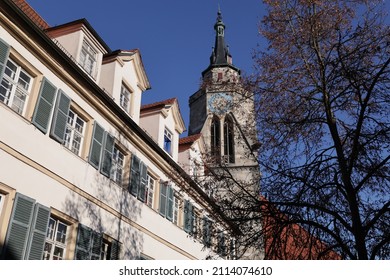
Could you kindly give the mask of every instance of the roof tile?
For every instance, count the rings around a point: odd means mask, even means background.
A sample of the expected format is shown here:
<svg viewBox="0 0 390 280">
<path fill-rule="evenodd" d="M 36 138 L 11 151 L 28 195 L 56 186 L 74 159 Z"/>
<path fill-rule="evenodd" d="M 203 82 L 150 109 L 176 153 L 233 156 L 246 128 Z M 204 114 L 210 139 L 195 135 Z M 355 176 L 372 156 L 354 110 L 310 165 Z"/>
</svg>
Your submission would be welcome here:
<svg viewBox="0 0 390 280">
<path fill-rule="evenodd" d="M 27 15 L 40 29 L 44 30 L 50 27 L 50 26 L 34 9 L 24 0 L 12 0 L 15 4 L 15 5 L 19 7 L 19 9 Z"/>
</svg>

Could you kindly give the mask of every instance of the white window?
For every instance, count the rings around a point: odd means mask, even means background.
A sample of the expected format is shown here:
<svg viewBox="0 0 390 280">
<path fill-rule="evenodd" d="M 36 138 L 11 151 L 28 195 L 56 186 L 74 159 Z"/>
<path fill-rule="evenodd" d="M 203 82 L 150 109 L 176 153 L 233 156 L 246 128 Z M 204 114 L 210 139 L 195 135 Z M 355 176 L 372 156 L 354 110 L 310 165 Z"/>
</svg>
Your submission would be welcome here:
<svg viewBox="0 0 390 280">
<path fill-rule="evenodd" d="M 179 197 L 175 196 L 174 195 L 174 199 L 173 214 L 173 223 L 179 226 L 179 213 L 180 205 L 181 201 Z"/>
<path fill-rule="evenodd" d="M 87 73 L 94 77 L 96 65 L 97 57 L 97 53 L 91 46 L 88 42 L 84 40 L 83 43 L 80 55 L 80 59 L 79 63 Z"/>
<path fill-rule="evenodd" d="M 131 94 L 129 90 L 128 90 L 123 84 L 121 88 L 120 99 L 120 105 L 125 111 L 129 113 L 130 111 L 130 100 Z"/>
<path fill-rule="evenodd" d="M 68 115 L 66 128 L 65 135 L 65 140 L 64 145 L 74 153 L 80 156 L 81 152 L 81 148 L 83 143 L 86 124 L 86 122 L 75 112 L 71 109 L 70 108 Z"/>
<path fill-rule="evenodd" d="M 166 128 L 165 127 L 164 134 L 164 149 L 168 154 L 172 155 L 172 142 L 173 136 L 171 132 Z"/>
<path fill-rule="evenodd" d="M 13 61 L 9 59 L 6 64 L 3 78 L 1 82 L 0 89 L 0 101 L 1 101 L 10 107 L 15 111 L 20 114 L 24 114 L 25 105 L 27 101 L 32 85 L 32 78 L 23 68 Z"/>
<path fill-rule="evenodd" d="M 110 178 L 116 182 L 117 184 L 122 185 L 123 183 L 123 173 L 125 157 L 124 153 L 119 149 L 117 145 L 114 145 L 114 147 L 112 157 L 111 173 Z"/>
<path fill-rule="evenodd" d="M 109 257 L 109 255 L 110 257 L 109 252 L 111 245 L 108 241 L 104 239 L 102 243 L 102 246 L 100 256 L 100 260 L 107 260 L 111 259 Z"/>
<path fill-rule="evenodd" d="M 153 208 L 154 192 L 155 179 L 151 176 L 148 173 L 147 175 L 147 181 L 145 198 L 145 202 L 149 207 Z"/>
<path fill-rule="evenodd" d="M 68 230 L 68 226 L 56 218 L 50 217 L 46 238 L 43 257 L 44 260 L 60 260 L 64 259 L 66 250 L 66 242 Z"/>
</svg>

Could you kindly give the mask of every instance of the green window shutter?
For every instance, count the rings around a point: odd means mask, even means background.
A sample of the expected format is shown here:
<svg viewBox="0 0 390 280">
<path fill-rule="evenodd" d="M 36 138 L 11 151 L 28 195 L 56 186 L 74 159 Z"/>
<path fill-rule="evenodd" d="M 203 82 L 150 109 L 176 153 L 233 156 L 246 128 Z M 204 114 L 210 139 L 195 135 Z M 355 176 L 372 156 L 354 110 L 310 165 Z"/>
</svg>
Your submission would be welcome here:
<svg viewBox="0 0 390 280">
<path fill-rule="evenodd" d="M 52 123 L 51 128 L 50 135 L 56 140 L 62 144 L 64 143 L 65 132 L 66 128 L 68 115 L 69 113 L 71 100 L 65 93 L 60 90 L 59 90 L 55 109 Z"/>
<path fill-rule="evenodd" d="M 49 208 L 37 203 L 35 205 L 35 209 L 31 225 L 30 235 L 29 242 L 27 248 L 26 259 L 31 260 L 41 260 L 42 258 L 45 242 L 48 225 L 50 214 L 50 210 Z"/>
<path fill-rule="evenodd" d="M 107 132 L 105 132 L 104 142 L 103 149 L 102 160 L 100 172 L 104 175 L 108 177 L 110 177 L 112 163 L 112 159 L 114 146 L 115 138 Z"/>
<path fill-rule="evenodd" d="M 225 236 L 223 232 L 220 232 L 218 235 L 218 244 L 217 253 L 222 256 L 225 256 L 226 254 L 226 253 Z"/>
<path fill-rule="evenodd" d="M 147 180 L 147 167 L 142 161 L 141 163 L 140 182 L 138 192 L 138 199 L 143 202 L 145 201 L 146 188 Z"/>
<path fill-rule="evenodd" d="M 111 260 L 119 260 L 120 248 L 120 243 L 118 241 L 114 240 L 113 240 L 111 244 L 110 259 Z"/>
<path fill-rule="evenodd" d="M 6 63 L 8 59 L 10 48 L 8 44 L 4 41 L 0 39 L 0 82 L 1 82 L 4 72 Z"/>
<path fill-rule="evenodd" d="M 95 231 L 92 231 L 91 242 L 91 260 L 98 260 L 100 259 L 101 249 L 102 251 L 103 236 L 102 234 Z"/>
<path fill-rule="evenodd" d="M 15 197 L 13 208 L 9 225 L 6 236 L 4 248 L 5 248 L 4 254 L 6 259 L 12 259 L 21 260 L 25 258 L 25 256 L 30 228 L 31 223 L 33 216 L 35 200 L 29 197 L 23 195 L 18 192 Z"/>
<path fill-rule="evenodd" d="M 49 122 L 54 105 L 56 94 L 57 88 L 52 84 L 45 78 L 42 81 L 42 82 L 38 99 L 32 119 L 32 123 L 41 131 L 46 134 L 48 129 Z"/>
<path fill-rule="evenodd" d="M 159 213 L 164 217 L 166 216 L 167 206 L 167 191 L 168 187 L 166 183 L 161 182 L 160 185 L 160 191 L 159 208 Z"/>
<path fill-rule="evenodd" d="M 93 230 L 88 227 L 81 224 L 79 224 L 76 244 L 76 248 L 74 258 L 77 260 L 90 260 L 91 258 L 91 239 Z"/>
<path fill-rule="evenodd" d="M 173 220 L 173 215 L 174 197 L 174 189 L 170 186 L 168 186 L 167 191 L 167 209 L 166 218 L 171 221 Z"/>
<path fill-rule="evenodd" d="M 211 245 L 211 224 L 210 220 L 206 217 L 204 217 L 203 220 L 203 241 L 205 245 L 205 246 L 210 247 Z"/>
<path fill-rule="evenodd" d="M 93 132 L 90 150 L 89 156 L 89 160 L 88 158 L 90 164 L 97 169 L 99 169 L 102 148 L 103 146 L 104 130 L 95 120 L 94 125 Z"/>
<path fill-rule="evenodd" d="M 140 183 L 140 164 L 141 164 L 140 160 L 137 156 L 133 155 L 132 156 L 130 171 L 130 174 L 129 191 L 132 195 L 137 196 L 138 194 L 138 190 Z"/>
<path fill-rule="evenodd" d="M 184 205 L 184 231 L 188 233 L 192 233 L 193 229 L 193 205 L 187 200 L 185 200 Z"/>
</svg>

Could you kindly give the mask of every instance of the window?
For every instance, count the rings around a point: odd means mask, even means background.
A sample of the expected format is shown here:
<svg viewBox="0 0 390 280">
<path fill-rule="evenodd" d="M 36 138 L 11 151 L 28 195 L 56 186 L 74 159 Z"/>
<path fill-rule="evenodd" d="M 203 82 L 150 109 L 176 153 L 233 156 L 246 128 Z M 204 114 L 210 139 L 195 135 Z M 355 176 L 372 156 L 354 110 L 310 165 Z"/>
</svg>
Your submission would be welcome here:
<svg viewBox="0 0 390 280">
<path fill-rule="evenodd" d="M 173 216 L 174 198 L 174 190 L 171 185 L 170 185 L 166 182 L 161 182 L 160 185 L 160 195 L 159 204 L 160 202 L 159 209 L 159 213 L 164 217 L 171 221 L 173 220 Z"/>
<path fill-rule="evenodd" d="M 145 202 L 149 207 L 153 208 L 154 196 L 154 189 L 155 179 L 149 174 L 147 174 L 147 179 L 146 192 L 145 196 L 146 200 Z"/>
<path fill-rule="evenodd" d="M 147 172 L 147 167 L 136 155 L 132 155 L 130 173 L 129 192 L 140 200 L 140 201 L 145 202 L 147 198 L 146 195 L 146 189 L 148 181 Z"/>
<path fill-rule="evenodd" d="M 33 116 L 32 123 L 43 132 L 46 133 L 49 127 L 49 118 L 50 120 L 52 110 L 54 110 L 50 131 L 50 136 L 55 140 L 62 144 L 76 155 L 81 156 L 85 133 L 87 125 L 87 121 L 82 117 L 78 111 L 71 107 L 72 100 L 61 90 L 57 90 L 48 80 L 43 79 L 41 88 L 36 107 Z"/>
<path fill-rule="evenodd" d="M 90 164 L 100 171 L 100 173 L 107 177 L 111 179 L 123 187 L 123 178 L 124 170 L 125 154 L 116 142 L 115 137 L 106 131 L 95 121 L 93 132 L 91 146 L 90 150 L 89 159 Z"/>
<path fill-rule="evenodd" d="M 33 78 L 19 65 L 10 59 L 8 59 L 5 66 L 3 78 L 2 77 L 0 88 L 0 101 L 4 103 L 10 107 L 19 114 L 23 114 L 26 102 L 29 94 L 31 90 Z"/>
<path fill-rule="evenodd" d="M 123 84 L 121 88 L 120 99 L 120 105 L 125 111 L 129 113 L 130 111 L 130 100 L 131 94 L 129 90 L 128 90 Z"/>
<path fill-rule="evenodd" d="M 50 119 L 52 115 L 53 107 L 54 109 L 55 104 L 57 89 L 50 81 L 45 78 L 42 81 L 38 98 L 33 115 L 32 122 L 39 130 L 46 134 L 49 128 Z M 53 121 L 52 128 L 55 128 L 52 136 L 61 143 L 63 142 L 64 133 L 65 133 L 66 120 L 68 112 L 67 111 L 70 105 L 70 99 L 65 97 L 67 96 L 61 93 L 61 97 L 68 100 L 65 105 L 61 106 L 64 110 L 59 110 L 57 115 L 61 120 L 58 124 L 58 128 L 56 128 L 57 120 L 56 116 Z M 58 102 L 62 98 L 57 98 Z"/>
<path fill-rule="evenodd" d="M 177 196 L 175 194 L 174 198 L 173 213 L 173 223 L 179 226 L 180 226 L 179 219 L 179 212 L 181 203 L 181 199 Z"/>
<path fill-rule="evenodd" d="M 96 67 L 97 53 L 85 39 L 83 43 L 80 55 L 80 60 L 79 62 L 80 64 L 86 72 L 92 76 L 94 76 L 95 69 Z"/>
<path fill-rule="evenodd" d="M 217 242 L 217 253 L 221 256 L 226 256 L 226 248 L 225 239 L 225 235 L 223 231 L 221 231 L 218 233 Z"/>
<path fill-rule="evenodd" d="M 171 132 L 166 128 L 165 127 L 164 134 L 164 149 L 168 154 L 172 155 L 172 140 L 173 136 Z"/>
<path fill-rule="evenodd" d="M 104 238 L 102 242 L 102 245 L 100 251 L 100 255 L 99 260 L 109 260 L 118 259 L 118 256 L 114 256 L 118 254 L 119 253 L 114 253 L 114 251 L 119 249 L 117 241 L 111 242 L 107 239 Z"/>
<path fill-rule="evenodd" d="M 81 148 L 83 143 L 86 124 L 86 123 L 76 112 L 71 109 L 70 109 L 68 113 L 66 128 L 65 132 L 64 145 L 66 147 L 74 153 L 80 156 L 81 152 Z"/>
<path fill-rule="evenodd" d="M 194 159 L 191 164 L 191 172 L 194 179 L 197 179 L 198 177 L 199 169 L 198 164 Z"/>
<path fill-rule="evenodd" d="M 220 72 L 219 71 L 217 80 L 220 81 L 223 79 L 223 74 L 224 73 Z"/>
<path fill-rule="evenodd" d="M 220 155 L 220 121 L 218 117 L 216 116 L 215 115 L 212 119 L 211 124 L 211 156 L 217 161 L 219 161 Z"/>
<path fill-rule="evenodd" d="M 112 157 L 111 173 L 110 178 L 115 181 L 115 182 L 121 186 L 122 186 L 123 182 L 123 172 L 125 156 L 121 150 L 119 149 L 117 145 L 114 145 L 114 147 Z"/>
<path fill-rule="evenodd" d="M 76 260 L 118 260 L 119 258 L 120 246 L 119 242 L 111 238 L 108 239 L 104 234 L 93 230 L 85 225 L 79 224 L 78 229 L 77 240 L 76 244 L 75 257 Z"/>
<path fill-rule="evenodd" d="M 224 157 L 225 163 L 233 163 L 235 162 L 234 149 L 234 138 L 233 121 L 231 116 L 227 116 L 225 119 L 224 126 Z"/>
<path fill-rule="evenodd" d="M 206 247 L 210 247 L 211 245 L 212 226 L 212 224 L 210 220 L 206 217 L 203 217 L 203 243 L 204 243 Z"/>
<path fill-rule="evenodd" d="M 193 236 L 196 240 L 197 239 L 201 238 L 201 221 L 200 216 L 196 210 L 194 210 L 193 213 Z"/>
<path fill-rule="evenodd" d="M 66 241 L 68 230 L 68 225 L 55 218 L 51 217 L 50 218 L 47 231 L 43 257 L 44 260 L 60 260 L 64 259 L 66 250 L 66 245 L 67 245 Z"/>
<path fill-rule="evenodd" d="M 184 231 L 190 234 L 194 233 L 193 232 L 193 228 L 194 220 L 193 221 L 194 215 L 194 208 L 192 204 L 192 203 L 187 200 L 185 200 L 184 203 L 184 222 L 183 220 L 184 226 Z"/>
</svg>

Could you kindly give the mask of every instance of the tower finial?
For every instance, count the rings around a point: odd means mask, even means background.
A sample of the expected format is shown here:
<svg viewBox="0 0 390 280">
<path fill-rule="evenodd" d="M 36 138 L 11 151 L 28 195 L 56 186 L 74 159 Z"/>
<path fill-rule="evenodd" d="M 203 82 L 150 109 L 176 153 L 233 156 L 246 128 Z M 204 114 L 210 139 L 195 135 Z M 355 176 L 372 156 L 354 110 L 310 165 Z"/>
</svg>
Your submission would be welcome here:
<svg viewBox="0 0 390 280">
<path fill-rule="evenodd" d="M 222 22 L 222 15 L 220 7 L 220 6 L 219 2 L 218 5 L 217 20 L 218 22 Z"/>
</svg>

